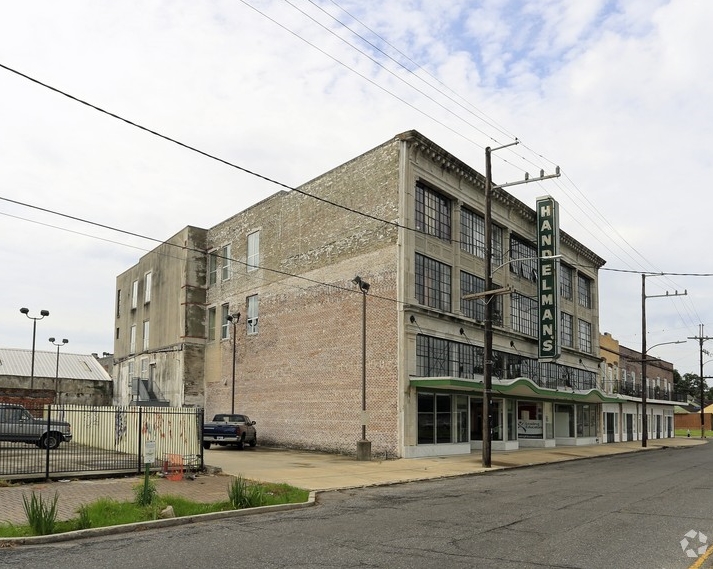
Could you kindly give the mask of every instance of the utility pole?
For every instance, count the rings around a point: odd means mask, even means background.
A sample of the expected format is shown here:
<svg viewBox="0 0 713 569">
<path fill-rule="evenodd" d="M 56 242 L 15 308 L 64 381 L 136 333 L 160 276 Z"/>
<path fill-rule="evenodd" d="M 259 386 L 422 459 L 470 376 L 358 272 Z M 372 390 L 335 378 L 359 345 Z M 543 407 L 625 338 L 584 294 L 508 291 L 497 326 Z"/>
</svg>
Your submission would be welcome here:
<svg viewBox="0 0 713 569">
<path fill-rule="evenodd" d="M 705 378 L 703 372 L 703 358 L 704 350 L 703 345 L 704 341 L 713 339 L 712 337 L 703 336 L 704 325 L 699 323 L 699 335 L 694 337 L 689 337 L 689 339 L 699 340 L 700 350 L 700 397 L 701 401 L 700 405 L 701 439 L 705 438 L 705 417 L 704 410 L 705 388 Z"/>
<path fill-rule="evenodd" d="M 539 177 L 531 179 L 527 173 L 524 180 L 509 183 L 498 186 L 493 186 L 492 179 L 491 156 L 492 152 L 519 144 L 519 139 L 514 142 L 495 148 L 486 147 L 485 152 L 485 184 L 484 197 L 485 201 L 484 222 L 484 249 L 485 261 L 484 290 L 485 296 L 484 335 L 483 403 L 482 436 L 482 467 L 491 468 L 492 432 L 492 386 L 493 344 L 492 302 L 494 295 L 502 292 L 492 290 L 492 193 L 494 189 L 548 179 L 560 176 L 560 168 L 556 167 L 556 174 L 546 176 L 542 170 Z"/>
<path fill-rule="evenodd" d="M 646 375 L 647 371 L 646 318 L 646 306 L 645 302 L 647 298 L 685 296 L 687 293 L 686 289 L 682 294 L 677 291 L 671 295 L 668 291 L 662 295 L 646 295 L 646 273 L 642 273 L 642 368 L 642 394 L 641 398 L 642 420 L 642 448 L 647 447 L 648 431 L 647 404 L 647 379 Z M 662 276 L 666 273 L 657 273 L 655 274 L 650 274 L 647 276 Z"/>
</svg>

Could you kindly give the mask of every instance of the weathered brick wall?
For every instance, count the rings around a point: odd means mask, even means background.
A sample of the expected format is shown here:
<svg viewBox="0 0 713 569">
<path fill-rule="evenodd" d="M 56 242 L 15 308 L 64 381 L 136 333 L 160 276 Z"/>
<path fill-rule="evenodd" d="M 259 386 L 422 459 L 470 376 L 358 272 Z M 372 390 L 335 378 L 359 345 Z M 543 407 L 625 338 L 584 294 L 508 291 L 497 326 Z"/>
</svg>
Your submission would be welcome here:
<svg viewBox="0 0 713 569">
<path fill-rule="evenodd" d="M 214 248 L 230 243 L 234 262 L 231 277 L 208 290 L 208 307 L 229 303 L 231 312 L 238 311 L 242 314 L 237 336 L 236 409 L 257 422 L 259 440 L 264 443 L 353 454 L 361 434 L 362 364 L 362 295 L 351 281 L 357 273 L 372 285 L 367 298 L 367 409 L 371 417 L 366 431 L 375 455 L 395 456 L 398 446 L 399 397 L 397 339 L 397 231 L 394 226 L 359 215 L 351 209 L 379 218 L 398 221 L 398 147 L 396 143 L 375 149 L 302 186 L 300 190 L 346 207 L 341 208 L 297 192 L 280 193 L 210 230 L 208 239 Z M 232 338 L 221 341 L 219 328 L 216 341 L 207 344 L 205 368 L 207 416 L 229 409 L 232 386 Z M 247 258 L 247 234 L 260 230 L 260 269 L 248 272 L 244 263 Z M 259 294 L 259 333 L 246 335 L 247 296 Z"/>
<path fill-rule="evenodd" d="M 677 429 L 691 429 L 692 433 L 697 428 L 700 433 L 701 419 L 701 415 L 699 411 L 698 413 L 678 414 L 674 414 L 674 427 Z M 704 413 L 704 425 L 707 430 L 713 430 L 713 414 L 709 413 Z"/>
<path fill-rule="evenodd" d="M 29 382 L 27 377 L 4 376 L 2 380 L 4 385 L 0 389 L 0 402 L 13 403 L 19 403 L 27 407 L 36 407 L 45 404 L 52 404 L 57 403 L 57 393 L 55 389 L 55 378 L 49 378 L 35 377 L 34 389 L 18 387 L 12 387 L 18 385 L 25 385 Z M 66 404 L 95 405 L 110 405 L 112 401 L 112 395 L 113 387 L 111 382 L 74 379 L 59 379 L 59 403 Z"/>
<path fill-rule="evenodd" d="M 19 404 L 23 406 L 31 412 L 36 417 L 41 418 L 43 406 L 55 403 L 55 391 L 47 389 L 29 389 L 4 387 L 0 389 L 0 403 Z M 26 382 L 28 378 L 23 378 Z"/>
</svg>

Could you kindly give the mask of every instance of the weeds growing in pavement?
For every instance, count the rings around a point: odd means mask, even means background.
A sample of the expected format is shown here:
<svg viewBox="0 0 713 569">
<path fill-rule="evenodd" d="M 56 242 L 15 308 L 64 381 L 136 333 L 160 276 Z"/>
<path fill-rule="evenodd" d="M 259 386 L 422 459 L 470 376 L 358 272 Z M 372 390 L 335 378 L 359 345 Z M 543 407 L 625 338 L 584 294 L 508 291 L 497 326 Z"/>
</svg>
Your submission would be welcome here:
<svg viewBox="0 0 713 569">
<path fill-rule="evenodd" d="M 135 495 L 135 503 L 139 506 L 149 506 L 155 501 L 158 496 L 158 491 L 155 482 L 147 477 L 142 483 L 134 487 Z"/>
<path fill-rule="evenodd" d="M 237 509 L 262 506 L 266 503 L 266 498 L 264 489 L 260 484 L 247 482 L 242 476 L 236 476 L 231 483 L 228 492 L 230 501 L 234 508 Z"/>
<path fill-rule="evenodd" d="M 51 533 L 60 533 L 84 529 L 115 526 L 157 519 L 160 511 L 170 504 L 173 508 L 176 517 L 180 517 L 233 510 L 237 507 L 244 508 L 256 506 L 306 502 L 310 492 L 284 484 L 247 482 L 242 477 L 232 478 L 228 488 L 229 500 L 210 503 L 195 502 L 179 496 L 154 494 L 153 502 L 146 506 L 140 506 L 134 501 L 121 502 L 106 498 L 101 498 L 93 502 L 80 506 L 77 510 L 77 517 L 67 520 L 58 520 L 53 524 Z M 0 523 L 0 538 L 16 538 L 40 534 L 30 525 L 17 525 Z M 35 511 L 43 510 L 54 520 L 57 515 L 57 493 L 55 498 L 48 503 L 42 501 L 40 495 L 26 500 L 26 510 Z M 236 503 L 243 504 L 236 507 Z M 232 493 L 236 495 L 235 501 Z M 45 523 L 46 533 L 48 528 Z"/>
<path fill-rule="evenodd" d="M 23 507 L 30 527 L 35 535 L 47 535 L 53 533 L 57 518 L 57 511 L 58 495 L 56 492 L 52 500 L 45 501 L 41 494 L 36 494 L 33 490 L 29 499 L 23 493 Z"/>
</svg>

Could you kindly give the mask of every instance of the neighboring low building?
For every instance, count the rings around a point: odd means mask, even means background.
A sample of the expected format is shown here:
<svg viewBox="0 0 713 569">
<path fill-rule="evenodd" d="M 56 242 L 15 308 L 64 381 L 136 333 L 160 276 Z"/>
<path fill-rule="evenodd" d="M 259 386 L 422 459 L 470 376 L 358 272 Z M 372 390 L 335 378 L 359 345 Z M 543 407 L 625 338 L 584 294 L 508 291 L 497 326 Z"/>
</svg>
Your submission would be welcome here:
<svg viewBox="0 0 713 569">
<path fill-rule="evenodd" d="M 642 389 L 643 357 L 641 353 L 623 346 L 608 333 L 600 336 L 600 352 L 602 356 L 602 387 L 609 396 L 615 396 L 618 401 L 606 403 L 602 405 L 604 442 L 616 442 L 641 440 L 643 431 L 642 418 Z M 675 425 L 674 418 L 675 409 L 679 403 L 674 388 L 674 369 L 672 363 L 648 355 L 646 368 L 647 372 L 646 403 L 648 438 L 666 438 L 674 436 Z"/>
<path fill-rule="evenodd" d="M 402 134 L 295 189 L 280 192 L 208 229 L 187 226 L 117 277 L 114 360 L 115 404 L 131 404 L 138 384 L 145 384 L 174 406 L 204 406 L 208 415 L 236 408 L 258 422 L 261 442 L 353 454 L 363 428 L 376 456 L 403 457 L 467 453 L 482 446 L 484 366 L 485 179 L 481 174 L 414 130 Z M 605 260 L 556 226 L 554 241 L 559 248 L 553 272 L 539 274 L 540 213 L 499 188 L 492 190 L 492 280 L 500 292 L 493 298 L 493 450 L 597 443 L 602 440 L 602 403 L 620 401 L 600 388 L 598 272 Z M 547 317 L 558 353 L 543 359 L 540 338 Z M 546 276 L 552 288 L 545 296 L 551 304 L 543 317 L 539 300 Z M 362 322 L 366 322 L 366 362 L 362 362 Z M 356 274 L 371 285 L 367 294 L 354 283 Z"/>
<path fill-rule="evenodd" d="M 33 373 L 32 350 L 22 349 L 0 348 L 0 401 L 12 402 L 33 401 L 39 400 L 45 403 L 53 403 L 87 405 L 111 405 L 113 397 L 113 386 L 111 377 L 94 355 L 76 354 L 60 352 L 59 359 L 56 351 L 46 351 L 36 350 L 34 354 L 34 371 Z"/>
</svg>

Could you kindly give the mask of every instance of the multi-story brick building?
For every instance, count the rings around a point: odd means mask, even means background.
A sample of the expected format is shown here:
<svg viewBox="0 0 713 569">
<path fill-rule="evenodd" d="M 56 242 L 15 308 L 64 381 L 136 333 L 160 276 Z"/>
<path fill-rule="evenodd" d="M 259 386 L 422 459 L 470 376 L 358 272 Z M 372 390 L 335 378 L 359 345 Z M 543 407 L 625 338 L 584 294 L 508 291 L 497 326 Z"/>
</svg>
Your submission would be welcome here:
<svg viewBox="0 0 713 569">
<path fill-rule="evenodd" d="M 603 417 L 603 434 L 605 442 L 618 442 L 642 439 L 643 426 L 642 421 L 642 390 L 643 356 L 641 352 L 622 346 L 610 333 L 605 333 L 600 336 L 600 350 L 602 357 L 602 388 L 609 397 L 617 397 L 617 402 L 605 402 L 602 407 Z M 674 364 L 648 355 L 647 360 L 647 385 L 646 389 L 647 409 L 647 438 L 665 438 L 674 436 L 674 408 L 677 398 L 674 389 Z"/>
<path fill-rule="evenodd" d="M 208 229 L 186 227 L 117 278 L 115 359 L 116 403 L 123 404 L 153 397 L 178 405 L 204 405 L 208 414 L 234 408 L 258 421 L 261 442 L 354 454 L 364 424 L 375 455 L 404 457 L 468 452 L 481 446 L 484 349 L 484 303 L 476 294 L 484 288 L 484 176 L 415 131 L 406 132 L 291 191 L 282 191 Z M 605 261 L 565 232 L 560 232 L 557 286 L 560 356 L 554 360 L 538 360 L 538 259 L 536 211 L 501 189 L 494 189 L 492 201 L 492 281 L 504 293 L 493 296 L 493 449 L 592 443 L 601 440 L 601 403 L 617 400 L 600 389 L 598 270 Z M 362 392 L 362 317 L 366 319 L 366 390 Z M 353 281 L 357 275 L 371 285 L 366 294 Z"/>
</svg>

